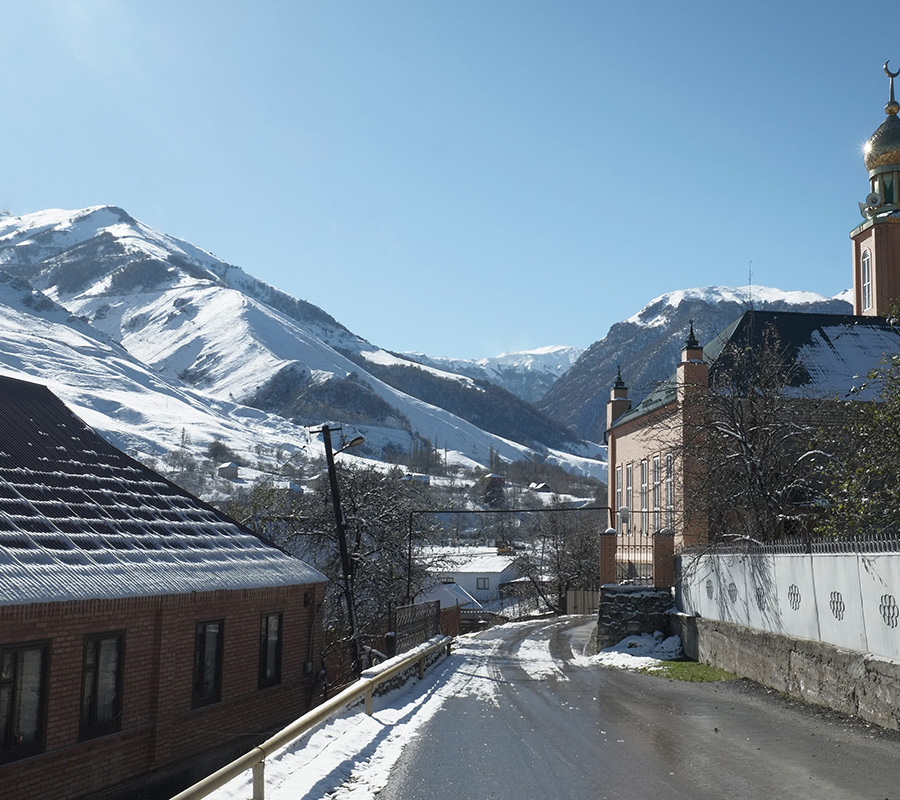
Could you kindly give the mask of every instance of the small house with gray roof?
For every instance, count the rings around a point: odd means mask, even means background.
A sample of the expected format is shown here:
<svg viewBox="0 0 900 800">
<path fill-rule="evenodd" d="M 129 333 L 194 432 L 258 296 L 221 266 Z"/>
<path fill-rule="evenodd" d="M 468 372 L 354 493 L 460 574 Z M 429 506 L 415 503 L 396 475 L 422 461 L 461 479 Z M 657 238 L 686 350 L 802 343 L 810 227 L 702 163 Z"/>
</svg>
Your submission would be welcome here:
<svg viewBox="0 0 900 800">
<path fill-rule="evenodd" d="M 0 787 L 15 788 L 17 800 L 138 796 L 151 785 L 175 792 L 253 744 L 261 732 L 275 729 L 305 712 L 314 700 L 322 648 L 321 611 L 325 576 L 112 447 L 79 419 L 44 386 L 0 376 Z"/>
</svg>

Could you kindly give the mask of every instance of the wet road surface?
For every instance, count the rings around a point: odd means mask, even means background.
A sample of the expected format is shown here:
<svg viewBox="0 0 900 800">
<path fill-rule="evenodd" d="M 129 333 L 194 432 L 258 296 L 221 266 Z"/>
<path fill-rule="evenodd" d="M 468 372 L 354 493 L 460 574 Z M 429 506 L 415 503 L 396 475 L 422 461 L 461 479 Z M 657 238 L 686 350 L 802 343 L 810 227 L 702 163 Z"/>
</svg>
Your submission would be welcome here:
<svg viewBox="0 0 900 800">
<path fill-rule="evenodd" d="M 695 800 L 780 800 L 900 800 L 900 735 L 786 699 L 747 681 L 693 684 L 587 664 L 579 655 L 591 627 L 579 618 L 491 629 L 480 636 L 497 641 L 483 668 L 472 670 L 471 683 L 483 688 L 448 700 L 403 752 L 378 800 L 450 800 L 496 798 L 512 800 L 663 800 L 674 797 Z M 554 656 L 555 668 L 540 666 L 540 648 Z"/>
</svg>

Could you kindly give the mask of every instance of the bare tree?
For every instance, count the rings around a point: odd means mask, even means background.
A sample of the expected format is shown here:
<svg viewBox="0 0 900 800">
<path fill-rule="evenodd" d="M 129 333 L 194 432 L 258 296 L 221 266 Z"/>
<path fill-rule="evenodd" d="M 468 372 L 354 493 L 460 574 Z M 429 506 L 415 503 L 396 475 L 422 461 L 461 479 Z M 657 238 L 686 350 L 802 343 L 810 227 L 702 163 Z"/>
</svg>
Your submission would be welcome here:
<svg viewBox="0 0 900 800">
<path fill-rule="evenodd" d="M 543 602 L 552 612 L 563 614 L 567 612 L 567 592 L 577 589 L 596 589 L 600 551 L 600 532 L 605 529 L 605 509 L 601 512 L 563 507 L 558 497 L 554 496 L 550 512 L 544 513 L 522 514 L 530 518 L 524 529 L 529 540 L 528 549 L 519 555 L 516 562 L 522 576 L 528 579 Z"/>
<path fill-rule="evenodd" d="M 384 471 L 341 464 L 337 469 L 341 501 L 347 525 L 347 543 L 351 567 L 351 582 L 358 632 L 362 642 L 380 646 L 392 609 L 405 604 L 411 588 L 413 597 L 421 589 L 430 567 L 422 547 L 436 529 L 423 514 L 416 515 L 415 541 L 409 541 L 409 512 L 432 507 L 429 484 L 405 480 L 400 470 Z M 227 512 L 318 569 L 328 578 L 323 618 L 326 636 L 326 652 L 344 647 L 352 636 L 343 595 L 343 574 L 328 480 L 323 474 L 302 494 L 278 488 L 278 484 L 267 480 L 242 497 L 233 498 L 225 508 Z"/>
<path fill-rule="evenodd" d="M 701 404 L 700 413 L 684 416 L 691 421 L 683 439 L 682 463 L 690 473 L 690 480 L 685 480 L 683 504 L 686 516 L 703 516 L 711 542 L 739 538 L 764 541 L 806 532 L 824 487 L 823 466 L 830 460 L 835 441 L 825 434 L 827 423 L 838 411 L 835 401 L 804 397 L 800 391 L 802 365 L 789 356 L 772 328 L 763 331 L 761 347 L 730 345 L 722 352 L 710 373 L 709 391 L 695 394 L 690 402 Z"/>
<path fill-rule="evenodd" d="M 880 366 L 871 372 L 862 388 L 877 388 L 878 402 L 856 402 L 849 404 L 841 427 L 844 445 L 825 469 L 827 484 L 823 514 L 818 532 L 838 538 L 852 536 L 863 537 L 886 533 L 897 533 L 900 504 L 900 470 L 897 465 L 897 455 L 900 450 L 900 353 L 886 358 Z"/>
</svg>

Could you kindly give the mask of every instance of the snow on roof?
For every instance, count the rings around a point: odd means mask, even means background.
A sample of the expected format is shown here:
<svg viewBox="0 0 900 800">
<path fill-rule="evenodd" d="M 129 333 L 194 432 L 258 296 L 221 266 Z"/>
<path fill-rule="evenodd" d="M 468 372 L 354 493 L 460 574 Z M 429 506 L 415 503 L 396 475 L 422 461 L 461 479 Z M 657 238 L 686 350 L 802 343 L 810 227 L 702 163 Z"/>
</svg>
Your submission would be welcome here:
<svg viewBox="0 0 900 800">
<path fill-rule="evenodd" d="M 872 400 L 877 398 L 877 387 L 869 386 L 863 392 L 858 391 L 866 379 L 867 374 L 881 363 L 888 354 L 897 353 L 900 342 L 898 331 L 882 318 L 849 315 L 755 310 L 745 312 L 709 343 L 704 346 L 704 359 L 710 363 L 711 375 L 721 363 L 719 357 L 731 342 L 756 349 L 761 347 L 766 330 L 774 329 L 787 360 L 795 364 L 792 393 L 798 396 L 832 399 Z M 617 419 L 613 428 L 675 401 L 676 393 L 675 374 L 645 397 L 640 404 Z"/>
<path fill-rule="evenodd" d="M 471 610 L 481 610 L 482 606 L 475 598 L 459 585 L 453 582 L 446 583 L 434 581 L 427 586 L 423 590 L 416 598 L 416 603 L 432 602 L 436 600 L 440 602 L 440 607 L 444 608 L 457 606 Z"/>
<path fill-rule="evenodd" d="M 434 548 L 435 551 L 440 550 L 445 559 L 445 568 L 439 570 L 443 573 L 501 573 L 510 568 L 515 560 L 516 555 L 498 555 L 495 548 Z"/>
<path fill-rule="evenodd" d="M 0 599 L 9 605 L 84 599 L 101 599 L 264 587 L 324 581 L 321 573 L 269 543 L 109 445 L 69 411 L 46 387 L 0 376 Z"/>
</svg>

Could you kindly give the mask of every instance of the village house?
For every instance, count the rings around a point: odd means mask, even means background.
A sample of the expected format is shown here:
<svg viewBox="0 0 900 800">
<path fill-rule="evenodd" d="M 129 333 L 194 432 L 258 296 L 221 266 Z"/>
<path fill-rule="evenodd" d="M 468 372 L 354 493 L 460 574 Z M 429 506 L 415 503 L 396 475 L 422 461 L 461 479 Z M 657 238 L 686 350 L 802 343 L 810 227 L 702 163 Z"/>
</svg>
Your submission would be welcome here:
<svg viewBox="0 0 900 800">
<path fill-rule="evenodd" d="M 603 582 L 627 581 L 664 587 L 674 585 L 674 551 L 701 541 L 707 533 L 703 515 L 685 505 L 699 479 L 695 463 L 685 463 L 686 439 L 698 428 L 704 412 L 702 398 L 729 348 L 758 351 L 767 332 L 774 334 L 790 364 L 796 398 L 874 400 L 872 393 L 853 393 L 865 376 L 900 345 L 896 329 L 885 320 L 900 298 L 900 105 L 895 101 L 893 80 L 890 76 L 890 98 L 885 107 L 886 119 L 865 145 L 864 161 L 869 174 L 869 192 L 860 208 L 864 221 L 851 232 L 854 314 L 840 315 L 748 311 L 702 348 L 691 327 L 673 375 L 633 407 L 621 372 L 611 390 L 606 419 L 609 469 L 608 501 L 616 516 L 616 557 L 601 564 Z"/>
<path fill-rule="evenodd" d="M 175 792 L 252 746 L 263 735 L 301 715 L 315 702 L 322 644 L 320 609 L 324 593 L 323 575 L 115 449 L 85 425 L 45 387 L 2 376 L 0 380 L 0 644 L 0 786 L 19 800 L 139 797 L 150 790 Z"/>
</svg>

